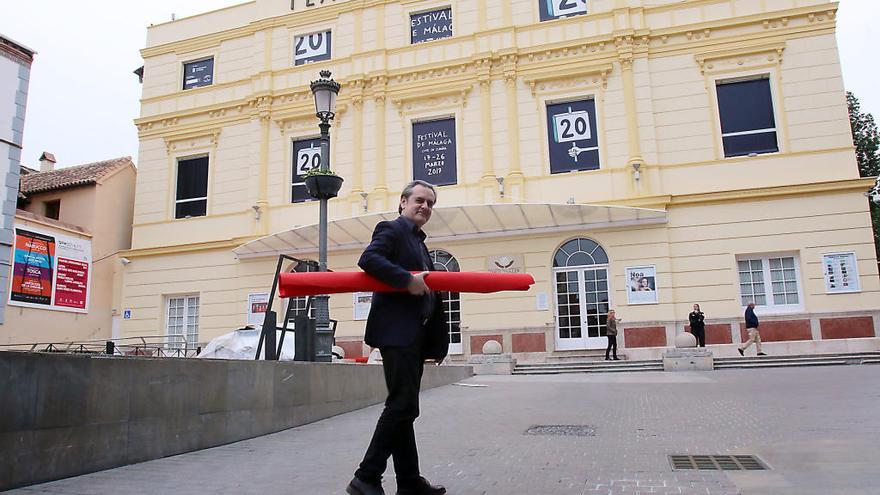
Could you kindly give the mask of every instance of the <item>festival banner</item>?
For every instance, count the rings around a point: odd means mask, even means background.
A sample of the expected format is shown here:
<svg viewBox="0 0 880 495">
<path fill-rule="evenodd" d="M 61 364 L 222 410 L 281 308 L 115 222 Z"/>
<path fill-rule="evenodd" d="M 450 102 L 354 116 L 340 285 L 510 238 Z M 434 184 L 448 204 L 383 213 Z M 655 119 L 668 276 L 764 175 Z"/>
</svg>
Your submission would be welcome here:
<svg viewBox="0 0 880 495">
<path fill-rule="evenodd" d="M 15 247 L 13 255 L 13 272 L 8 305 L 87 313 L 90 291 L 91 265 L 91 241 L 31 228 L 16 226 L 15 233 Z"/>
</svg>

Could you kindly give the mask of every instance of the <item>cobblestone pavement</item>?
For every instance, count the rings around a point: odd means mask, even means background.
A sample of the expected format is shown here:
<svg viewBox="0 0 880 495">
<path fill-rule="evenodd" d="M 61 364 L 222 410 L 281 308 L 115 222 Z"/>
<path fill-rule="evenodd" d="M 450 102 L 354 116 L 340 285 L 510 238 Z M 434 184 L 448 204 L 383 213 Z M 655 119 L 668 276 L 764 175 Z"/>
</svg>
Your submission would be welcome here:
<svg viewBox="0 0 880 495">
<path fill-rule="evenodd" d="M 880 494 L 880 369 L 879 365 L 673 373 L 655 372 L 552 376 L 480 376 L 462 383 L 484 387 L 448 386 L 424 392 L 417 430 L 423 475 L 447 486 L 450 495 L 511 494 L 537 495 L 588 494 L 754 494 L 781 495 L 838 494 L 851 495 Z M 341 494 L 366 447 L 380 408 L 375 406 L 294 429 L 238 443 L 12 491 L 16 495 L 167 493 L 196 494 Z M 668 454 L 757 454 L 773 469 L 763 472 L 671 471 Z M 523 434 L 532 425 L 588 425 L 594 428 L 594 436 L 547 436 Z M 393 475 L 386 478 L 385 490 L 395 494 Z"/>
</svg>

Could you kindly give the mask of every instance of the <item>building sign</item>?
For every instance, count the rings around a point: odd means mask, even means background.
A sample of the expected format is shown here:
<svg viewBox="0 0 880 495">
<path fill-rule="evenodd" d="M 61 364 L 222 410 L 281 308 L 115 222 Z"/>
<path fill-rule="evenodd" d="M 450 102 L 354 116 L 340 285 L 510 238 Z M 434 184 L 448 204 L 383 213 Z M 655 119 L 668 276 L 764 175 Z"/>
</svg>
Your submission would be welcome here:
<svg viewBox="0 0 880 495">
<path fill-rule="evenodd" d="M 413 44 L 451 37 L 453 36 L 452 15 L 451 7 L 443 9 L 410 14 L 411 30 L 411 43 Z"/>
<path fill-rule="evenodd" d="M 503 255 L 499 256 L 491 256 L 487 257 L 487 271 L 495 273 L 524 273 L 524 264 L 522 255 Z"/>
<path fill-rule="evenodd" d="M 261 329 L 268 306 L 269 298 L 269 293 L 249 293 L 247 303 L 247 325 L 251 325 L 256 329 Z"/>
<path fill-rule="evenodd" d="M 457 170 L 455 128 L 455 118 L 412 123 L 413 178 L 423 180 L 438 186 L 457 184 Z"/>
<path fill-rule="evenodd" d="M 311 169 L 320 167 L 321 159 L 320 138 L 312 138 L 294 141 L 293 146 L 292 159 L 293 163 L 292 170 L 292 191 L 291 202 L 302 202 L 312 200 L 306 189 L 304 181 L 304 177 Z"/>
<path fill-rule="evenodd" d="M 213 70 L 214 62 L 213 58 L 209 58 L 203 60 L 186 63 L 184 65 L 183 89 L 185 90 L 205 86 L 211 85 L 213 81 Z"/>
<path fill-rule="evenodd" d="M 8 305 L 87 313 L 90 293 L 91 261 L 91 241 L 63 235 L 16 226 L 13 259 L 13 271 Z"/>
<path fill-rule="evenodd" d="M 653 304 L 658 302 L 656 279 L 656 270 L 655 266 L 640 266 L 638 267 L 628 267 L 625 269 L 627 285 L 627 300 L 628 304 Z"/>
<path fill-rule="evenodd" d="M 537 0 L 539 4 L 540 14 L 541 21 L 545 21 L 570 16 L 588 14 L 587 0 Z"/>
<path fill-rule="evenodd" d="M 294 11 L 298 10 L 302 10 L 308 8 L 318 7 L 323 5 L 334 4 L 337 0 L 291 0 L 290 5 L 290 10 Z"/>
<path fill-rule="evenodd" d="M 373 294 L 372 292 L 355 292 L 353 295 L 353 307 L 354 311 L 353 320 L 367 320 L 371 306 Z"/>
<path fill-rule="evenodd" d="M 857 292 L 860 290 L 855 253 L 849 252 L 847 253 L 836 253 L 824 254 L 822 262 L 827 293 L 834 293 Z"/>
<path fill-rule="evenodd" d="M 329 60 L 331 57 L 331 31 L 313 33 L 295 37 L 294 44 L 294 65 L 298 66 L 322 60 Z"/>
<path fill-rule="evenodd" d="M 587 99 L 578 101 L 547 105 L 547 121 L 550 167 L 551 173 L 558 173 L 583 170 L 594 170 L 599 169 L 599 147 L 596 126 L 595 103 L 593 99 Z"/>
</svg>

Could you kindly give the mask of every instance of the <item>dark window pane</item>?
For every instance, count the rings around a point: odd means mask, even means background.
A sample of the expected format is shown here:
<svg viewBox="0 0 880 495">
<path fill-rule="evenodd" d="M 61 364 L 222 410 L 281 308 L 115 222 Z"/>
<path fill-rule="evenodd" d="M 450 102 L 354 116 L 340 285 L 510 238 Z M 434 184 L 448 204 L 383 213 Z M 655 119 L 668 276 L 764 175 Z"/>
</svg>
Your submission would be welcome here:
<svg viewBox="0 0 880 495">
<path fill-rule="evenodd" d="M 745 81 L 717 84 L 717 91 L 722 133 L 729 133 L 771 128 L 775 128 L 772 100 L 769 83 L 769 79 L 764 78 Z"/>
<path fill-rule="evenodd" d="M 568 264 L 570 266 L 584 266 L 593 264 L 593 259 L 585 253 L 581 252 L 577 252 L 569 259 Z"/>
<path fill-rule="evenodd" d="M 206 208 L 207 200 L 200 200 L 198 201 L 193 201 L 181 203 L 177 203 L 176 206 L 175 218 L 181 218 L 202 216 L 206 215 Z"/>
<path fill-rule="evenodd" d="M 207 197 L 208 156 L 183 160 L 178 161 L 177 187 L 176 200 Z"/>
<path fill-rule="evenodd" d="M 723 141 L 725 157 L 745 156 L 751 153 L 759 154 L 777 152 L 778 148 L 776 132 L 761 133 L 722 137 Z"/>
<path fill-rule="evenodd" d="M 595 264 L 607 264 L 608 260 L 606 252 L 600 247 L 595 250 L 592 254 Z"/>
<path fill-rule="evenodd" d="M 599 246 L 593 241 L 589 239 L 585 239 L 581 238 L 582 239 L 578 239 L 579 249 L 587 253 L 593 253 Z"/>
</svg>

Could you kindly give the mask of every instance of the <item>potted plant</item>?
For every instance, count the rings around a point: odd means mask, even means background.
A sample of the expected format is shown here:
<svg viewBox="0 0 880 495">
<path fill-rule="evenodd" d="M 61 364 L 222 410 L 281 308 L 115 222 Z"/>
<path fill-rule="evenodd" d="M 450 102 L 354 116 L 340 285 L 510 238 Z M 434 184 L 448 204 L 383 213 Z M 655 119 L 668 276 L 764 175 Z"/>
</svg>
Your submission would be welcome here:
<svg viewBox="0 0 880 495">
<path fill-rule="evenodd" d="M 318 199 L 331 199 L 337 196 L 343 182 L 343 178 L 330 170 L 322 170 L 316 167 L 310 170 L 305 176 L 304 181 L 308 192 L 311 197 Z"/>
</svg>

